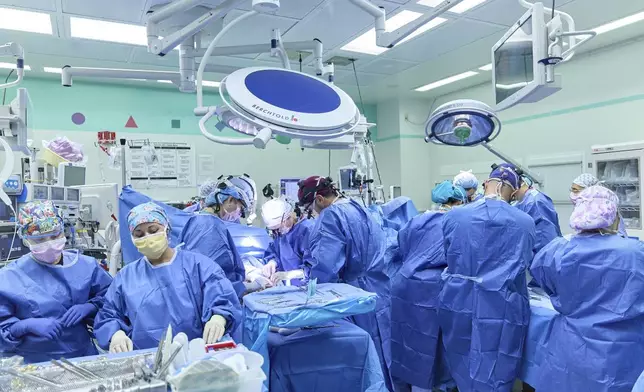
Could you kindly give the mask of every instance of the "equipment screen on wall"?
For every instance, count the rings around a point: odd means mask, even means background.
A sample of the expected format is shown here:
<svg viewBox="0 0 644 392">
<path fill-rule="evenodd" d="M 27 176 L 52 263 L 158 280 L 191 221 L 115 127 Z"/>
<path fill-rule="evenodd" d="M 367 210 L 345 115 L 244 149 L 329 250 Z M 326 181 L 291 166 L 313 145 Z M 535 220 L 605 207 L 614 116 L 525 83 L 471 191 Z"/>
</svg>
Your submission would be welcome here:
<svg viewBox="0 0 644 392">
<path fill-rule="evenodd" d="M 56 201 L 65 201 L 65 188 L 61 187 L 56 187 L 52 186 L 51 189 L 51 200 Z"/>
<path fill-rule="evenodd" d="M 530 16 L 494 53 L 496 83 L 495 87 L 496 91 L 496 104 L 500 103 L 532 82 L 534 78 L 534 59 L 533 46 L 532 19 Z"/>
<path fill-rule="evenodd" d="M 79 202 L 80 200 L 80 190 L 78 189 L 73 189 L 69 188 L 68 190 L 67 188 L 67 195 L 66 200 L 69 201 Z"/>
<path fill-rule="evenodd" d="M 138 189 L 158 187 L 175 188 L 194 187 L 196 180 L 194 175 L 195 169 L 195 156 L 193 148 L 189 145 L 185 143 L 140 142 L 136 141 L 132 141 L 129 145 L 129 154 L 131 162 L 130 181 L 133 187 Z M 154 152 L 155 156 L 154 160 L 150 160 L 150 152 L 143 148 L 146 143 L 154 146 Z"/>
<path fill-rule="evenodd" d="M 66 165 L 63 169 L 64 173 L 63 180 L 63 184 L 65 187 L 70 186 L 74 186 L 85 185 L 86 167 L 74 166 Z"/>
</svg>

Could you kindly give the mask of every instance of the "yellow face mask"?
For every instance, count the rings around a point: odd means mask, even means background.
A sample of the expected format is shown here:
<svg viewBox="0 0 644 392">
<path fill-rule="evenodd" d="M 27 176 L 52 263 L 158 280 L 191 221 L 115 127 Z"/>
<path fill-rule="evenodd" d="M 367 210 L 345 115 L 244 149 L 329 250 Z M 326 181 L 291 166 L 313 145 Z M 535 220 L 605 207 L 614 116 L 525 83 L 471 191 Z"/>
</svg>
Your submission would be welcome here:
<svg viewBox="0 0 644 392">
<path fill-rule="evenodd" d="M 133 243 L 141 253 L 149 259 L 156 260 L 163 254 L 168 247 L 168 241 L 167 236 L 165 231 L 160 232 L 140 238 L 133 238 Z"/>
</svg>

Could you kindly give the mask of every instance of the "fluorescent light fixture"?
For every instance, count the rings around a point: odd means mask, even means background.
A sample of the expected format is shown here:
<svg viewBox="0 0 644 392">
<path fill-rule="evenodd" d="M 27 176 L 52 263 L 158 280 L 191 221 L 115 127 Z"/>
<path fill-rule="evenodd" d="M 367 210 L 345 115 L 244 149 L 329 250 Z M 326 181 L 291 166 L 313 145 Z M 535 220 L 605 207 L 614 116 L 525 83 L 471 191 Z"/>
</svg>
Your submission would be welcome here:
<svg viewBox="0 0 644 392">
<path fill-rule="evenodd" d="M 75 17 L 70 17 L 71 36 L 74 38 L 79 38 L 119 43 L 144 46 L 147 46 L 147 34 L 144 26 L 90 19 Z"/>
<path fill-rule="evenodd" d="M 8 8 L 0 8 L 0 29 L 12 30 L 36 33 L 52 35 L 52 29 L 51 16 L 47 13 L 34 12 Z"/>
<path fill-rule="evenodd" d="M 62 70 L 61 68 L 49 67 L 43 67 L 44 72 L 49 73 L 62 74 Z"/>
<path fill-rule="evenodd" d="M 483 3 L 488 0 L 465 0 L 457 5 L 449 9 L 449 11 L 455 13 L 460 14 L 465 12 Z M 434 8 L 441 4 L 444 0 L 419 0 L 418 4 Z"/>
<path fill-rule="evenodd" d="M 468 71 L 463 73 L 446 78 L 426 85 L 420 87 L 415 89 L 415 91 L 423 92 L 427 91 L 449 84 L 477 75 L 479 73 L 472 71 Z"/>
<path fill-rule="evenodd" d="M 387 48 L 383 48 L 376 45 L 376 33 L 374 27 L 344 46 L 340 49 L 346 51 L 362 53 L 374 55 L 378 55 L 388 50 Z M 386 21 L 386 32 L 394 31 L 412 22 L 424 14 L 407 10 L 403 10 Z M 423 25 L 403 40 L 399 42 L 399 45 L 447 21 L 443 18 L 435 18 L 435 19 Z"/>
<path fill-rule="evenodd" d="M 644 20 L 644 11 L 639 13 L 631 15 L 621 19 L 616 20 L 593 29 L 597 34 L 601 34 L 621 28 Z"/>
<path fill-rule="evenodd" d="M 491 71 L 493 67 L 492 63 L 485 65 L 478 68 L 479 70 L 484 71 Z"/>
<path fill-rule="evenodd" d="M 201 83 L 203 83 L 203 86 L 212 87 L 217 87 L 217 89 L 220 85 L 220 82 L 211 81 L 207 81 L 205 80 Z"/>
<path fill-rule="evenodd" d="M 168 80 L 157 80 L 157 82 L 167 84 L 172 84 L 172 81 Z"/>
<path fill-rule="evenodd" d="M 0 62 L 0 68 L 5 69 L 15 69 L 17 68 L 16 63 L 14 63 Z M 24 65 L 24 69 L 28 71 L 31 71 L 31 67 L 28 65 Z"/>
</svg>

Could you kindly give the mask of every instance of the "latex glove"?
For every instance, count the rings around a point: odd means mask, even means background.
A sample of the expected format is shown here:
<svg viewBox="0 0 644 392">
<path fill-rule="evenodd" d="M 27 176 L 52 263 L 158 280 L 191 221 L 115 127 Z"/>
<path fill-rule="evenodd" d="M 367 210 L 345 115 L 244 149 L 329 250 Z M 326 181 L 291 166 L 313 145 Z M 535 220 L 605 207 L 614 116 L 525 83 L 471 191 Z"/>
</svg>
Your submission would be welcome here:
<svg viewBox="0 0 644 392">
<path fill-rule="evenodd" d="M 275 261 L 271 260 L 266 264 L 262 267 L 262 275 L 266 277 L 267 278 L 269 278 L 275 274 L 276 272 L 277 265 Z"/>
<path fill-rule="evenodd" d="M 52 340 L 58 338 L 62 332 L 62 325 L 58 320 L 51 318 L 30 318 L 14 323 L 10 328 L 10 332 L 13 337 L 20 338 L 27 334 L 31 334 Z"/>
<path fill-rule="evenodd" d="M 224 335 L 227 322 L 225 318 L 219 315 L 213 315 L 209 321 L 206 324 L 204 328 L 203 338 L 206 344 L 213 344 L 219 341 Z"/>
<path fill-rule="evenodd" d="M 109 353 L 119 353 L 132 352 L 133 348 L 132 340 L 126 335 L 124 331 L 118 330 L 112 337 L 110 342 Z"/>
<path fill-rule="evenodd" d="M 86 303 L 72 306 L 63 316 L 60 320 L 61 324 L 67 328 L 74 326 L 78 324 L 83 320 L 96 314 L 98 310 L 96 306 L 90 303 Z"/>
</svg>

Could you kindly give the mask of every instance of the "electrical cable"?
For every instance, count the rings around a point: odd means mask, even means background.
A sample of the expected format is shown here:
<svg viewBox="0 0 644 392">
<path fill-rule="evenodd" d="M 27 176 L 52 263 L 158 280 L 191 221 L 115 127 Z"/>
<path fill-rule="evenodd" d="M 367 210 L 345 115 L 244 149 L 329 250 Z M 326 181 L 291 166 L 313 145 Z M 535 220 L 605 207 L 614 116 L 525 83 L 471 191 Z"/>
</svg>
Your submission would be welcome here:
<svg viewBox="0 0 644 392">
<path fill-rule="evenodd" d="M 552 6 L 551 19 L 554 19 L 555 15 L 555 6 L 556 0 L 553 0 L 552 2 Z"/>
<path fill-rule="evenodd" d="M 374 163 L 376 167 L 376 171 L 378 178 L 379 184 L 382 185 L 382 181 L 380 173 L 376 155 L 375 153 L 374 144 L 371 138 L 371 132 L 367 130 L 367 137 L 366 135 L 367 143 L 371 149 L 374 160 Z M 361 112 L 364 113 L 364 104 L 362 96 L 358 77 L 357 72 L 355 65 L 355 60 L 351 60 L 358 91 L 359 95 L 360 102 L 361 108 Z"/>
<path fill-rule="evenodd" d="M 426 119 L 423 123 L 417 123 L 413 122 L 406 117 L 408 116 L 405 116 L 405 121 L 413 125 L 418 126 L 424 126 L 429 120 L 432 114 L 437 98 L 434 98 L 431 104 L 430 105 L 430 109 L 428 115 Z"/>
<path fill-rule="evenodd" d="M 303 53 L 299 52 L 299 71 L 302 72 L 302 65 L 303 63 L 302 54 Z"/>
<path fill-rule="evenodd" d="M 4 88 L 2 104 L 4 107 L 6 99 L 6 94 L 7 88 Z M 5 80 L 5 84 L 8 83 L 9 78 L 10 78 L 14 71 L 12 68 Z"/>
</svg>

